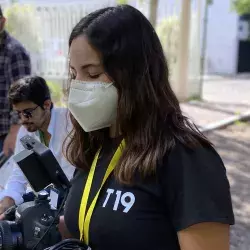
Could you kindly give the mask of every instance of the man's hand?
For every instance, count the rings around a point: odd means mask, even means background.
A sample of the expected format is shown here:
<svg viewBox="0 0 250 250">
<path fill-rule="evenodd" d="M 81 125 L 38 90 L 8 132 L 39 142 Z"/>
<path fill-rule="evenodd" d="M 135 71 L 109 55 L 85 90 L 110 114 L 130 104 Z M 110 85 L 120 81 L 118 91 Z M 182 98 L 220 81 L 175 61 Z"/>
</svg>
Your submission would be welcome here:
<svg viewBox="0 0 250 250">
<path fill-rule="evenodd" d="M 4 217 L 4 212 L 11 207 L 15 205 L 15 201 L 10 197 L 4 197 L 2 201 L 1 199 L 0 206 L 0 220 L 3 220 L 5 216 Z"/>
<path fill-rule="evenodd" d="M 13 125 L 12 125 L 8 134 L 5 139 L 3 149 L 5 155 L 8 156 L 9 156 L 11 152 L 12 153 L 14 152 L 15 148 L 16 139 L 18 131 L 19 131 L 20 125 L 15 124 Z"/>
<path fill-rule="evenodd" d="M 4 213 L 0 215 L 0 221 L 5 219 L 5 214 Z"/>
</svg>

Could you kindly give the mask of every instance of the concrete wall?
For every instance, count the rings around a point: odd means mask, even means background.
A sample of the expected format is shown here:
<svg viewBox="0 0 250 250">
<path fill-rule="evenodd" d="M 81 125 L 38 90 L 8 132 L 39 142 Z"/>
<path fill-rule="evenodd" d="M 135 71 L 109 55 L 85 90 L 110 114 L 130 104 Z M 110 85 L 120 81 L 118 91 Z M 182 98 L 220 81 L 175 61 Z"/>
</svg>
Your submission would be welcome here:
<svg viewBox="0 0 250 250">
<path fill-rule="evenodd" d="M 235 74 L 237 66 L 238 40 L 237 36 L 238 22 L 238 15 L 234 12 L 231 9 L 229 0 L 214 0 L 214 4 L 209 7 L 208 26 L 207 49 L 206 73 L 211 74 Z"/>
</svg>

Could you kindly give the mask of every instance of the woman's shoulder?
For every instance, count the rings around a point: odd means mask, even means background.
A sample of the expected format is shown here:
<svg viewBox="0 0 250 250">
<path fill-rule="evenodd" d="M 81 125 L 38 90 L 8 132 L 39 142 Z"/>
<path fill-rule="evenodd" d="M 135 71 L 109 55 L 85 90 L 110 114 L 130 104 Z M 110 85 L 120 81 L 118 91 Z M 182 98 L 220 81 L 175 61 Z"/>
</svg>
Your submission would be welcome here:
<svg viewBox="0 0 250 250">
<path fill-rule="evenodd" d="M 179 141 L 176 141 L 174 146 L 173 147 L 167 154 L 168 158 L 174 160 L 177 156 L 177 158 L 181 157 L 196 158 L 202 158 L 203 161 L 204 159 L 204 157 L 209 159 L 212 160 L 216 159 L 221 161 L 221 159 L 217 151 L 213 145 L 212 144 L 204 143 L 197 142 L 196 144 L 191 144 L 185 143 L 185 144 Z"/>
<path fill-rule="evenodd" d="M 182 230 L 194 224 L 205 222 L 220 222 L 230 224 L 234 224 L 234 218 L 230 194 L 230 187 L 226 173 L 226 169 L 219 155 L 212 145 L 198 145 L 190 147 L 179 142 L 178 141 L 171 151 L 166 156 L 160 167 L 159 179 L 166 203 L 170 210 L 174 225 L 177 231 Z"/>
<path fill-rule="evenodd" d="M 226 171 L 224 164 L 220 156 L 215 148 L 210 144 L 201 144 L 192 145 L 184 144 L 178 141 L 177 141 L 171 150 L 167 152 L 162 162 L 160 165 L 160 169 L 165 172 L 169 175 L 173 175 L 177 177 L 184 174 L 190 177 L 204 177 L 208 175 L 212 177 L 215 174 L 220 174 L 225 175 Z"/>
</svg>

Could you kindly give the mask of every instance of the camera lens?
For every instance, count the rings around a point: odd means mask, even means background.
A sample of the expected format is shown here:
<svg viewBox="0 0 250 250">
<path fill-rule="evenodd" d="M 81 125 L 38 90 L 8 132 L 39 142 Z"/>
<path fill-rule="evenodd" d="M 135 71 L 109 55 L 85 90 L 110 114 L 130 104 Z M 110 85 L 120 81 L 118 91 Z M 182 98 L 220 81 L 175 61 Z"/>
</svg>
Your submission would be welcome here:
<svg viewBox="0 0 250 250">
<path fill-rule="evenodd" d="M 10 226 L 6 221 L 2 221 L 1 223 L 0 221 L 0 227 L 1 243 L 1 248 L 2 250 L 6 250 L 13 249 L 12 238 Z"/>
<path fill-rule="evenodd" d="M 12 230 L 16 228 L 15 222 L 9 221 L 1 221 L 0 224 L 0 250 L 12 250 L 17 248 L 21 245 L 22 241 L 22 236 L 20 232 L 16 230 Z"/>
</svg>

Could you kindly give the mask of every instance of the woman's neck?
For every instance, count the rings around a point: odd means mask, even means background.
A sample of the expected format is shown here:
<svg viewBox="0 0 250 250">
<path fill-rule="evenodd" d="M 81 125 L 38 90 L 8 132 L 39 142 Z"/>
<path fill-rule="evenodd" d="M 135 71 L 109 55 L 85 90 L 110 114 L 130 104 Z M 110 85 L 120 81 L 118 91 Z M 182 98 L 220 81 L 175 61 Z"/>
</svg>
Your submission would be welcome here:
<svg viewBox="0 0 250 250">
<path fill-rule="evenodd" d="M 109 134 L 110 138 L 115 138 L 120 136 L 121 134 L 121 132 L 118 125 L 116 124 L 118 123 L 114 123 L 109 129 Z"/>
</svg>

